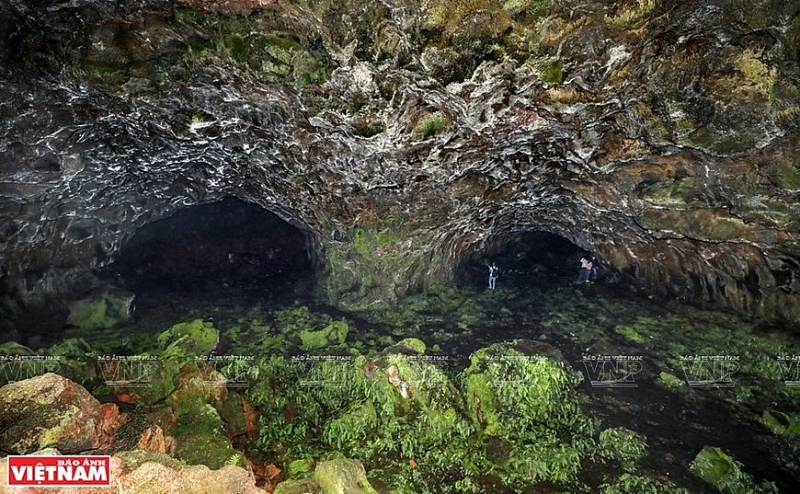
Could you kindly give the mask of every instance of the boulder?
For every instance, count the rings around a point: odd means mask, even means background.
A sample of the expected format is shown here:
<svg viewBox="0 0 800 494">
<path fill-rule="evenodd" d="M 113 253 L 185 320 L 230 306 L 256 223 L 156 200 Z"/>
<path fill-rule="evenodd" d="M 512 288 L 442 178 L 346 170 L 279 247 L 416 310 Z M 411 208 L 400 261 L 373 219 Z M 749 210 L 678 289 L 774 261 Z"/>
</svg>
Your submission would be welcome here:
<svg viewBox="0 0 800 494">
<path fill-rule="evenodd" d="M 325 461 L 318 464 L 314 474 L 314 478 L 319 484 L 324 494 L 377 494 L 377 492 L 370 484 L 366 477 L 366 472 L 363 466 L 359 461 L 351 459 L 337 459 L 335 460 Z"/>
<path fill-rule="evenodd" d="M 63 453 L 77 453 L 100 447 L 109 440 L 119 422 L 119 415 L 115 405 L 102 405 L 83 387 L 57 374 L 49 373 L 7 385 L 0 389 L 0 450 L 15 454 L 28 454 L 49 447 L 56 447 Z"/>
</svg>

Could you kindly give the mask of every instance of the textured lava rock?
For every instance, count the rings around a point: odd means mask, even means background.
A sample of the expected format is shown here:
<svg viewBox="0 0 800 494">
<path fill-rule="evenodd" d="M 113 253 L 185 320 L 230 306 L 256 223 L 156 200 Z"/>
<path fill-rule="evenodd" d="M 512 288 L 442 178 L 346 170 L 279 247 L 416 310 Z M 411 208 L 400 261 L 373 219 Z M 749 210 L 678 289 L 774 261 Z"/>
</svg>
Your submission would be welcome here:
<svg viewBox="0 0 800 494">
<path fill-rule="evenodd" d="M 798 57 L 800 22 L 795 8 L 782 1 L 594 2 L 487 2 L 482 11 L 461 0 L 362 2 L 143 0 L 117 5 L 91 0 L 46 6 L 38 0 L 13 0 L 0 7 L 0 60 L 3 64 L 0 99 L 0 244 L 5 321 L 33 308 L 54 305 L 92 287 L 91 271 L 112 262 L 137 228 L 184 208 L 233 196 L 269 210 L 308 235 L 309 248 L 320 261 L 320 293 L 339 306 L 354 308 L 385 302 L 451 277 L 461 263 L 501 249 L 514 232 L 543 231 L 557 234 L 594 253 L 626 281 L 651 292 L 777 320 L 799 321 L 798 192 L 800 188 Z"/>
</svg>

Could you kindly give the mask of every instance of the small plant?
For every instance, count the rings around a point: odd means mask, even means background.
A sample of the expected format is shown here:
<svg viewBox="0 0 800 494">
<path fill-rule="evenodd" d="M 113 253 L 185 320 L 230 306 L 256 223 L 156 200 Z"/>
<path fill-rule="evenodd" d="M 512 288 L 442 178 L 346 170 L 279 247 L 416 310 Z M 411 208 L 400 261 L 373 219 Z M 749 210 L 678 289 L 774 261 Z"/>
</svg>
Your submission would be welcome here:
<svg viewBox="0 0 800 494">
<path fill-rule="evenodd" d="M 651 478 L 624 473 L 612 483 L 602 485 L 602 494 L 689 494 L 688 490 L 678 487 L 670 482 L 664 482 Z"/>
<path fill-rule="evenodd" d="M 555 60 L 543 64 L 540 69 L 541 73 L 542 82 L 548 85 L 556 85 L 561 83 L 563 79 L 563 62 L 560 60 Z"/>
<path fill-rule="evenodd" d="M 617 461 L 624 470 L 631 472 L 635 470 L 636 463 L 645 453 L 647 446 L 642 436 L 635 432 L 623 427 L 617 427 L 604 430 L 599 434 L 598 449 L 599 456 L 604 459 L 612 459 Z"/>
<path fill-rule="evenodd" d="M 607 17 L 605 21 L 623 27 L 633 27 L 648 15 L 655 8 L 657 3 L 656 0 L 637 0 L 635 7 L 625 9 L 617 15 L 613 17 Z"/>
<path fill-rule="evenodd" d="M 415 131 L 419 138 L 424 140 L 437 134 L 443 130 L 448 126 L 449 122 L 446 116 L 440 112 L 436 112 L 425 116 L 420 119 L 415 127 Z"/>
</svg>

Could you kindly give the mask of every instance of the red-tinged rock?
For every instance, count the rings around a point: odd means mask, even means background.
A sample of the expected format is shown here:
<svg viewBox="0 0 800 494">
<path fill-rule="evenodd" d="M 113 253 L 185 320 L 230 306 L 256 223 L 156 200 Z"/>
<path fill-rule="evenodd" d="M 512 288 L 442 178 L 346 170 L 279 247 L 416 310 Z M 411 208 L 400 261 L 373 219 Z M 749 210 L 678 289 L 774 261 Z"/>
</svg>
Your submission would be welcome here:
<svg viewBox="0 0 800 494">
<path fill-rule="evenodd" d="M 0 388 L 0 450 L 15 454 L 29 454 L 50 447 L 56 448 L 63 453 L 77 453 L 99 447 L 101 443 L 99 434 L 103 427 L 99 427 L 102 421 L 101 404 L 85 388 L 57 374 L 48 373 L 43 375 L 10 384 Z"/>
<path fill-rule="evenodd" d="M 119 409 L 116 404 L 110 403 L 101 404 L 98 418 L 97 431 L 100 441 L 104 446 L 112 443 L 114 438 L 114 434 L 121 424 L 125 421 L 125 417 L 119 413 Z"/>
<path fill-rule="evenodd" d="M 152 425 L 143 432 L 139 440 L 137 447 L 141 450 L 167 454 L 171 454 L 174 449 L 174 440 L 172 437 L 165 435 L 162 429 L 156 425 Z"/>
</svg>

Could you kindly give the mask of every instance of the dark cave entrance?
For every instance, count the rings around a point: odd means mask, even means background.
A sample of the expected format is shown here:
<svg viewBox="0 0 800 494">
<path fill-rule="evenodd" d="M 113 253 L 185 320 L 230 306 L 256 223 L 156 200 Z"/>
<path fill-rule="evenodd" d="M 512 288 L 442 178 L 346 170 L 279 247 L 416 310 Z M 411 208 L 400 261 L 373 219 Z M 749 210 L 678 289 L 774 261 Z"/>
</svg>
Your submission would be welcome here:
<svg viewBox="0 0 800 494">
<path fill-rule="evenodd" d="M 477 286 L 481 285 L 486 286 L 488 281 L 488 266 L 494 262 L 499 269 L 498 286 L 536 286 L 543 289 L 551 288 L 571 283 L 577 280 L 580 264 L 580 257 L 592 255 L 562 236 L 544 231 L 531 231 L 514 233 L 493 237 L 485 249 L 475 253 L 461 265 L 458 275 L 459 282 Z"/>
<path fill-rule="evenodd" d="M 265 300 L 284 299 L 300 293 L 308 293 L 315 280 L 314 255 L 308 234 L 291 225 L 276 215 L 256 205 L 231 197 L 218 202 L 190 207 L 141 227 L 122 248 L 118 259 L 104 271 L 126 288 L 136 293 L 138 307 L 152 295 L 157 296 L 166 293 L 178 293 L 200 298 L 221 295 L 255 296 Z"/>
</svg>

